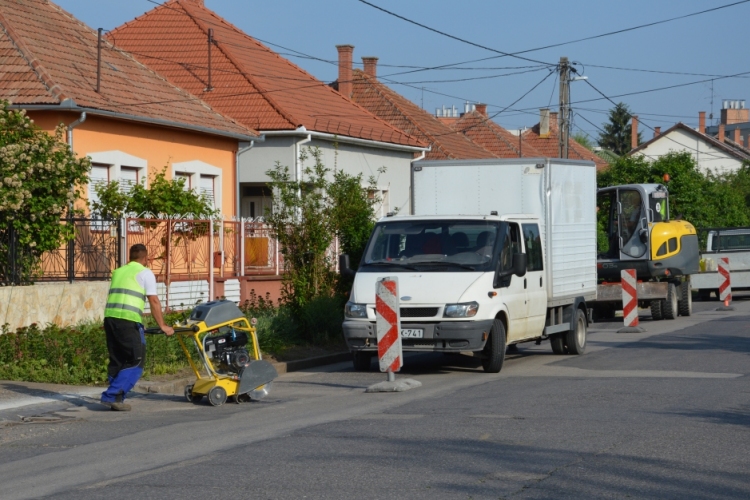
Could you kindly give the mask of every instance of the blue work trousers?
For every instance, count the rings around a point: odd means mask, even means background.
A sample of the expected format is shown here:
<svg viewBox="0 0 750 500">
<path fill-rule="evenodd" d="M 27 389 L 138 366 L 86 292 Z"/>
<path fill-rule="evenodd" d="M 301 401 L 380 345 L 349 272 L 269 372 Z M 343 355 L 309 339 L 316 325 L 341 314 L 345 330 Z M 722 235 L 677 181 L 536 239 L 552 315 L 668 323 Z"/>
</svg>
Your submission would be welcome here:
<svg viewBox="0 0 750 500">
<path fill-rule="evenodd" d="M 101 402 L 123 402 L 127 394 L 135 385 L 141 376 L 144 368 L 146 348 L 144 328 L 142 324 L 131 321 L 115 318 L 105 318 L 104 322 L 109 358 L 108 372 L 109 386 L 102 394 Z"/>
</svg>

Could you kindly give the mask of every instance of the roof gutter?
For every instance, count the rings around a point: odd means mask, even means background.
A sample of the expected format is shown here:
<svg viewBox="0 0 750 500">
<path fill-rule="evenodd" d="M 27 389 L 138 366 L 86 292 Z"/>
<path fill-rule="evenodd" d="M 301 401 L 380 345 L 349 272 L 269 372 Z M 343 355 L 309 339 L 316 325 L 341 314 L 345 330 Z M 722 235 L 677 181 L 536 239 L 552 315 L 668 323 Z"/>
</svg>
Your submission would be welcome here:
<svg viewBox="0 0 750 500">
<path fill-rule="evenodd" d="M 430 147 L 423 147 L 409 146 L 379 141 L 355 138 L 346 136 L 312 131 L 306 130 L 303 126 L 293 130 L 260 131 L 262 135 L 267 137 L 282 136 L 282 137 L 297 136 L 305 137 L 309 136 L 314 139 L 320 139 L 335 142 L 359 145 L 399 151 L 418 152 L 425 152 L 430 150 Z"/>
<path fill-rule="evenodd" d="M 66 99 L 60 104 L 33 105 L 13 104 L 8 107 L 12 109 L 41 110 L 39 111 L 63 111 L 84 112 L 93 116 L 100 116 L 135 122 L 180 129 L 230 138 L 245 142 L 254 141 L 264 141 L 264 137 L 230 132 L 226 132 L 207 127 L 197 126 L 193 126 L 182 123 L 153 118 L 141 117 L 128 114 L 78 106 L 72 99 Z"/>
</svg>

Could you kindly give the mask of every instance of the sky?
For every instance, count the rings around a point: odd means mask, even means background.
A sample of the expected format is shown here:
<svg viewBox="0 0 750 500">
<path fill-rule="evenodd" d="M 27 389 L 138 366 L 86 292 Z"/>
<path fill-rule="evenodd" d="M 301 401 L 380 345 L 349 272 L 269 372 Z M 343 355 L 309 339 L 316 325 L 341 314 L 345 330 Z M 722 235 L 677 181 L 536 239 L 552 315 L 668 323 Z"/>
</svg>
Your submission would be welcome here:
<svg viewBox="0 0 750 500">
<path fill-rule="evenodd" d="M 750 2 L 683 19 L 577 43 L 476 62 L 472 61 L 580 39 L 651 23 L 734 3 L 739 0 L 547 0 L 525 1 L 491 0 L 367 0 L 372 4 L 443 33 L 436 33 L 383 12 L 358 0 L 204 0 L 207 7 L 326 83 L 337 79 L 336 44 L 354 44 L 354 63 L 361 63 L 361 56 L 379 56 L 378 78 L 398 92 L 433 113 L 440 106 L 463 108 L 466 101 L 487 103 L 490 116 L 507 129 L 530 127 L 538 123 L 539 107 L 557 108 L 559 84 L 554 67 L 564 55 L 587 80 L 570 83 L 574 133 L 585 133 L 595 140 L 613 102 L 625 102 L 640 119 L 644 139 L 651 138 L 653 127 L 667 128 L 679 121 L 696 128 L 699 110 L 712 114 L 717 124 L 723 99 L 747 99 L 750 107 L 750 50 L 741 37 L 736 40 L 725 33 L 745 33 L 750 17 Z M 155 7 L 162 0 L 52 0 L 93 28 L 113 29 Z M 653 92 L 642 92 L 676 85 L 684 86 Z M 738 77 L 720 78 L 745 72 L 749 73 Z M 423 70 L 449 64 L 448 68 Z"/>
</svg>

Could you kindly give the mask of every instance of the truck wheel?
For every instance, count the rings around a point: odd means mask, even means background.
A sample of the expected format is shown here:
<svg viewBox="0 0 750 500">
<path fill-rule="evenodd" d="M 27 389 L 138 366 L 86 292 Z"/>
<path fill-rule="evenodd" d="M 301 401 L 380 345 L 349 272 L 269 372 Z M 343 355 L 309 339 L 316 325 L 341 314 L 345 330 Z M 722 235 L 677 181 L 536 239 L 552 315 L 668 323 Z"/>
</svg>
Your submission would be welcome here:
<svg viewBox="0 0 750 500">
<path fill-rule="evenodd" d="M 365 372 L 370 371 L 371 365 L 371 361 L 373 357 L 373 353 L 358 351 L 354 351 L 353 354 L 353 366 L 355 371 Z"/>
<path fill-rule="evenodd" d="M 568 354 L 572 354 L 579 355 L 584 353 L 586 345 L 587 327 L 586 318 L 584 313 L 581 309 L 577 309 L 575 313 L 575 328 L 567 333 L 565 339 Z"/>
<path fill-rule="evenodd" d="M 500 372 L 504 361 L 506 346 L 506 335 L 504 326 L 501 320 L 495 319 L 488 339 L 482 352 L 482 364 L 483 368 L 486 373 L 496 373 Z"/>
<path fill-rule="evenodd" d="M 664 301 L 660 300 L 652 300 L 650 304 L 651 315 L 653 320 L 663 320 L 664 318 L 662 307 Z"/>
<path fill-rule="evenodd" d="M 692 312 L 692 287 L 690 281 L 686 279 L 681 285 L 680 290 L 679 313 L 682 316 L 691 316 Z"/>
<path fill-rule="evenodd" d="M 663 302 L 662 306 L 663 310 L 663 315 L 665 319 L 672 320 L 676 318 L 678 314 L 678 297 L 676 287 L 673 283 L 669 283 L 668 288 L 667 299 Z"/>
<path fill-rule="evenodd" d="M 564 338 L 562 334 L 555 334 L 550 337 L 550 342 L 552 349 L 553 353 L 559 355 L 565 354 L 565 343 Z"/>
</svg>

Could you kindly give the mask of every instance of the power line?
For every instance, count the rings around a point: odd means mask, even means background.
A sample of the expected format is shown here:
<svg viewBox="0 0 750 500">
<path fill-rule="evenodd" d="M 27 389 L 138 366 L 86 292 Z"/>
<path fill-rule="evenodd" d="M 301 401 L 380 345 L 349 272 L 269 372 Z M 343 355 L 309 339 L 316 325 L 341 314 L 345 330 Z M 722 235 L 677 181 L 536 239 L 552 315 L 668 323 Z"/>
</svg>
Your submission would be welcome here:
<svg viewBox="0 0 750 500">
<path fill-rule="evenodd" d="M 648 69 L 628 68 L 611 66 L 591 64 L 586 63 L 586 66 L 598 68 L 617 70 L 626 71 L 641 72 L 661 74 L 692 76 L 696 76 L 711 77 L 715 78 L 719 77 L 724 78 L 750 78 L 747 76 L 740 76 L 724 75 L 700 73 L 684 72 L 673 71 L 655 70 Z M 571 64 L 577 64 L 575 61 Z"/>
<path fill-rule="evenodd" d="M 528 58 L 505 52 L 470 41 L 433 28 L 426 25 L 400 15 L 371 3 L 366 0 L 359 0 L 360 2 L 385 13 L 392 16 L 430 31 L 475 47 L 494 52 L 503 56 L 508 56 L 549 66 L 555 66 L 557 65 L 546 62 Z"/>
<path fill-rule="evenodd" d="M 455 66 L 505 57 L 507 56 L 518 57 L 522 54 L 543 50 L 596 39 L 654 26 L 713 12 L 732 7 L 749 2 L 750 0 L 741 0 L 732 3 L 684 15 L 613 31 L 582 38 L 548 45 L 511 53 L 502 53 L 501 55 L 455 63 L 442 65 L 437 67 L 431 68 L 413 70 L 412 72 L 429 70 L 434 69 L 442 69 Z M 422 25 L 369 3 L 364 0 L 358 0 L 361 2 L 417 25 L 424 27 L 433 31 L 438 31 Z M 400 73 L 389 75 L 394 77 Z M 453 38 L 457 38 L 450 35 L 445 34 Z"/>
</svg>

